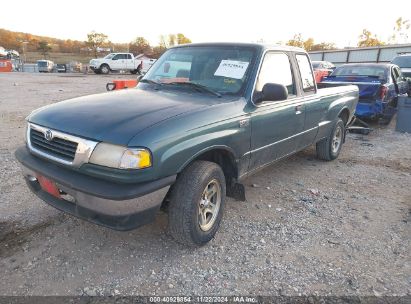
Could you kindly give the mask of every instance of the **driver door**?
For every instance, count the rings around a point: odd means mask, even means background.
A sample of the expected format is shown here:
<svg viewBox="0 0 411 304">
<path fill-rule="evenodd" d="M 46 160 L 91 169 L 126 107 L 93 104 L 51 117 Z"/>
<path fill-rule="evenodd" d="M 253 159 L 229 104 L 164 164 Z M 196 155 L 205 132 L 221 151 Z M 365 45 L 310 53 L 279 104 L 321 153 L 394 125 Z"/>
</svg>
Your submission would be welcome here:
<svg viewBox="0 0 411 304">
<path fill-rule="evenodd" d="M 126 68 L 125 55 L 126 54 L 116 54 L 112 59 L 111 69 L 120 70 Z"/>
<path fill-rule="evenodd" d="M 292 68 L 290 54 L 282 52 L 268 52 L 264 58 L 257 81 L 255 89 L 257 93 L 261 91 L 265 83 L 275 83 L 284 85 L 287 89 L 288 93 L 288 99 L 281 101 L 265 101 L 255 105 L 255 109 L 251 114 L 251 125 L 252 129 L 251 142 L 251 150 L 250 171 L 256 169 L 295 152 L 297 147 L 297 134 L 303 131 L 305 115 L 304 112 L 304 103 L 302 98 L 298 96 L 295 74 Z"/>
</svg>

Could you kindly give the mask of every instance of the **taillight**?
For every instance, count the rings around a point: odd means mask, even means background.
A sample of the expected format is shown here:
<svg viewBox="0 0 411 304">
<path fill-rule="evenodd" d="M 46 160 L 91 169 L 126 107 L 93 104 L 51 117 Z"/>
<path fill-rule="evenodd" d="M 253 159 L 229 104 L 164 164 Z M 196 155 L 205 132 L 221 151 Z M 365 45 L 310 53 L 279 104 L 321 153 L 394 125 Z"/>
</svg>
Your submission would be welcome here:
<svg viewBox="0 0 411 304">
<path fill-rule="evenodd" d="M 380 91 L 380 98 L 382 101 L 385 97 L 388 90 L 389 89 L 385 86 L 381 86 Z"/>
</svg>

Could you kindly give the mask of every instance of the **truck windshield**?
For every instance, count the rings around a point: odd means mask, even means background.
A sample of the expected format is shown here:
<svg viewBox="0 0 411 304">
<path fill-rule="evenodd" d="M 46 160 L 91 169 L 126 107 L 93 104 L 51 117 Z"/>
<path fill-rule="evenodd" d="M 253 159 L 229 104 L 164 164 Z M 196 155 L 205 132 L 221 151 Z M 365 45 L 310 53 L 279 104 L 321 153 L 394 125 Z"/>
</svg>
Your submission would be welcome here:
<svg viewBox="0 0 411 304">
<path fill-rule="evenodd" d="M 38 61 L 37 64 L 39 67 L 47 67 L 48 66 L 47 61 Z"/>
<path fill-rule="evenodd" d="M 247 80 L 255 57 L 255 49 L 246 47 L 214 46 L 206 47 L 193 46 L 170 49 L 153 65 L 144 78 L 146 83 L 175 84 L 189 83 L 206 88 L 219 94 L 227 94 L 234 95 L 239 94 Z M 180 85 L 182 86 L 171 86 L 169 87 L 190 88 L 196 88 L 193 86 Z"/>
<path fill-rule="evenodd" d="M 109 54 L 103 58 L 108 59 L 112 59 L 110 58 L 114 57 L 115 54 Z"/>
</svg>

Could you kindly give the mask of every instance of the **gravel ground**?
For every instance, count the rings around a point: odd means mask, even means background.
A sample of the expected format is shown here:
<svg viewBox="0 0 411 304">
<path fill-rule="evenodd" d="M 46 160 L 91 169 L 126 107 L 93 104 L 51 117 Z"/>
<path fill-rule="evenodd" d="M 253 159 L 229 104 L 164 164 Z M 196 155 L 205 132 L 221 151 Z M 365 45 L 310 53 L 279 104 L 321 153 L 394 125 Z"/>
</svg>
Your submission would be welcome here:
<svg viewBox="0 0 411 304">
<path fill-rule="evenodd" d="M 13 155 L 14 150 L 24 142 L 24 119 L 32 110 L 44 105 L 72 97 L 105 91 L 105 83 L 116 76 L 3 73 L 0 77 L 0 164 L 1 168 L 0 219 L 0 295 L 254 295 L 351 295 L 362 296 L 411 294 L 410 240 L 411 201 L 411 135 L 395 133 L 392 126 L 378 128 L 368 136 L 349 134 L 339 159 L 332 162 L 317 161 L 312 147 L 258 173 L 246 181 L 247 202 L 228 200 L 222 225 L 215 239 L 202 248 L 188 249 L 174 242 L 166 235 L 167 217 L 160 212 L 154 223 L 130 232 L 116 232 L 77 219 L 59 212 L 43 203 L 28 190 L 20 174 L 19 166 Z"/>
</svg>

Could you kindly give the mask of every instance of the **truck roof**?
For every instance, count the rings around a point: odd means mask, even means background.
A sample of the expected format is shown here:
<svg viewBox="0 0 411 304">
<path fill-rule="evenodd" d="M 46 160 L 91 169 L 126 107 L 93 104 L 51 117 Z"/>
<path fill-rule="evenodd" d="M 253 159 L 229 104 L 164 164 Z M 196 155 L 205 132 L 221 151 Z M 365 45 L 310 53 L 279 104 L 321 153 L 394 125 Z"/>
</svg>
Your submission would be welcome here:
<svg viewBox="0 0 411 304">
<path fill-rule="evenodd" d="M 215 42 L 211 43 L 195 43 L 179 45 L 172 47 L 172 48 L 195 47 L 215 46 L 242 47 L 251 47 L 262 50 L 288 51 L 297 52 L 306 52 L 304 49 L 297 47 L 282 45 L 274 45 L 258 43 L 247 43 L 227 42 Z"/>
</svg>

